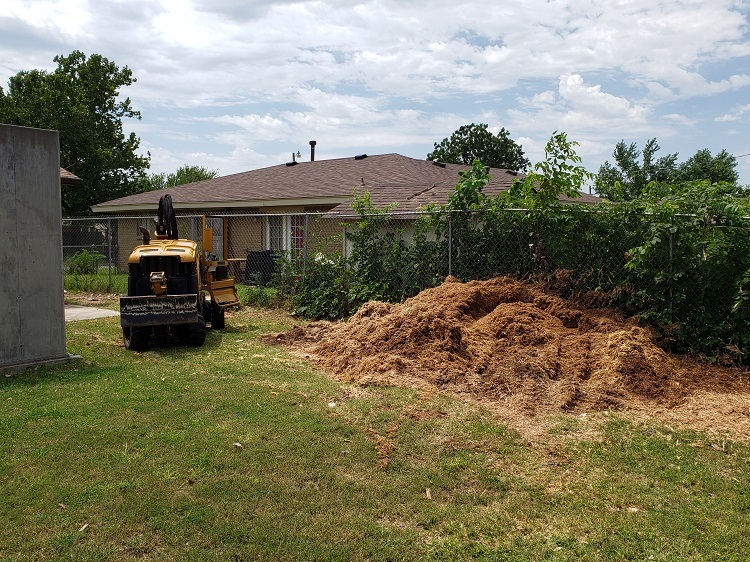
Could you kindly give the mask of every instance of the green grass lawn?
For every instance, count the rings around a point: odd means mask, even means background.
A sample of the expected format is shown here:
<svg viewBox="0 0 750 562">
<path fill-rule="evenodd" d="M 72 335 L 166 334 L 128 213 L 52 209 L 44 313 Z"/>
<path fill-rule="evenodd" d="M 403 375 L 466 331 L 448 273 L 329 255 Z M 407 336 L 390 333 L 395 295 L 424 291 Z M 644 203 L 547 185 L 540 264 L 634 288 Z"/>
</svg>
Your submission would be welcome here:
<svg viewBox="0 0 750 562">
<path fill-rule="evenodd" d="M 105 268 L 101 268 L 95 273 L 77 274 L 67 273 L 62 277 L 65 291 L 80 292 L 105 293 L 123 294 L 127 293 L 127 274 L 109 270 Z"/>
<path fill-rule="evenodd" d="M 0 560 L 520 560 L 747 560 L 750 549 L 750 451 L 746 444 L 726 443 L 720 451 L 707 436 L 632 422 L 619 415 L 557 416 L 546 421 L 550 435 L 531 443 L 480 408 L 452 398 L 405 389 L 340 385 L 296 356 L 258 342 L 259 334 L 287 329 L 292 323 L 280 313 L 248 310 L 228 314 L 226 331 L 209 332 L 204 348 L 160 346 L 141 354 L 124 350 L 117 318 L 67 323 L 68 351 L 85 357 L 82 362 L 62 367 L 31 370 L 0 381 Z"/>
<path fill-rule="evenodd" d="M 128 274 L 109 270 L 103 267 L 95 274 L 64 274 L 64 289 L 72 294 L 81 293 L 109 294 L 114 295 L 126 295 L 128 290 L 127 284 L 128 280 Z M 236 283 L 236 290 L 239 300 L 244 305 L 249 305 L 264 308 L 268 308 L 284 304 L 284 295 L 279 295 L 278 289 L 271 287 L 260 287 Z M 119 309 L 119 304 L 116 298 L 105 304 L 100 303 L 96 305 Z"/>
</svg>

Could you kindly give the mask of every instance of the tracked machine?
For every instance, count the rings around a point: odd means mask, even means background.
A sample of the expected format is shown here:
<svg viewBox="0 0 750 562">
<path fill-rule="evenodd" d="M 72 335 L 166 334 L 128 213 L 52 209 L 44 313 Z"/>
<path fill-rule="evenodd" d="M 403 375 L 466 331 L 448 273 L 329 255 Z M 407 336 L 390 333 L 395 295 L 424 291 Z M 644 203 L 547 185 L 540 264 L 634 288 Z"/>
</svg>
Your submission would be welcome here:
<svg viewBox="0 0 750 562">
<path fill-rule="evenodd" d="M 160 199 L 154 239 L 142 226 L 143 244 L 136 247 L 129 256 L 128 265 L 129 270 L 127 295 L 120 298 L 120 319 L 126 348 L 134 351 L 146 349 L 153 336 L 175 337 L 186 345 L 201 346 L 205 342 L 207 324 L 214 329 L 223 329 L 225 325 L 225 309 L 239 304 L 234 281 L 228 274 L 227 262 L 212 259 L 213 231 L 206 227 L 206 217 L 203 217 L 202 246 L 193 240 L 179 239 L 176 219 L 170 195 L 165 195 Z"/>
</svg>

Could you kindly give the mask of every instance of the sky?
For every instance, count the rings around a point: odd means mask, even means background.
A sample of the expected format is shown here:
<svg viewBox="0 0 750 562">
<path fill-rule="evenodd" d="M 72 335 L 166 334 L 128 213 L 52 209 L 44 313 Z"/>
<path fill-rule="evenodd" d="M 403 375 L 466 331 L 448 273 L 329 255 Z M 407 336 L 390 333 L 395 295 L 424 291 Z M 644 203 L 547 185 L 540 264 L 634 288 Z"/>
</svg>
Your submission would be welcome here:
<svg viewBox="0 0 750 562">
<path fill-rule="evenodd" d="M 151 173 L 173 172 L 182 165 L 199 165 L 225 175 L 288 162 L 298 150 L 301 162 L 310 160 L 309 140 L 316 140 L 316 160 L 392 152 L 423 160 L 440 141 L 464 124 L 485 122 L 494 133 L 505 127 L 533 164 L 544 159 L 544 145 L 556 130 L 579 142 L 578 152 L 588 170 L 595 173 L 621 140 L 642 147 L 654 137 L 661 148 L 656 157 L 677 153 L 680 163 L 706 147 L 714 155 L 723 149 L 737 157 L 741 184 L 750 184 L 750 0 L 533 0 L 493 2 L 470 0 L 277 1 L 243 0 L 4 0 L 0 6 L 0 85 L 7 90 L 8 78 L 23 70 L 56 68 L 52 58 L 79 50 L 88 55 L 97 53 L 132 71 L 137 82 L 123 90 L 143 119 L 124 121 L 124 128 L 139 135 L 142 151 L 151 153 Z"/>
</svg>

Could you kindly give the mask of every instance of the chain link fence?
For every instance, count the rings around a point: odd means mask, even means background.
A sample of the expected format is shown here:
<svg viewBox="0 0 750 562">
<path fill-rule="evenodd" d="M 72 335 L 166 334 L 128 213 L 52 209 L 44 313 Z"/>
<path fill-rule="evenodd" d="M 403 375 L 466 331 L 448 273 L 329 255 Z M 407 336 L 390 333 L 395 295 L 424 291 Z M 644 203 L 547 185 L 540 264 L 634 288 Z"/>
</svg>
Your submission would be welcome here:
<svg viewBox="0 0 750 562">
<path fill-rule="evenodd" d="M 374 270 L 365 274 L 389 276 L 388 269 L 401 270 L 405 282 L 417 291 L 434 285 L 450 275 L 465 281 L 503 275 L 525 278 L 544 273 L 576 274 L 575 284 L 590 290 L 612 290 L 633 276 L 626 268 L 632 250 L 646 244 L 652 225 L 648 216 L 620 217 L 607 221 L 598 220 L 596 211 L 561 214 L 553 220 L 532 219 L 527 210 L 507 210 L 489 217 L 475 212 L 455 212 L 438 216 L 427 213 L 389 213 L 370 216 L 310 213 L 288 214 L 231 214 L 207 216 L 205 224 L 213 230 L 213 257 L 229 260 L 235 279 L 240 283 L 269 285 L 278 276 L 280 263 L 291 258 L 303 274 L 309 263 L 338 256 Z M 127 260 L 134 247 L 144 242 L 139 228 L 154 231 L 154 216 L 111 216 L 62 219 L 64 274 L 69 275 L 93 274 L 110 276 L 127 273 Z M 748 239 L 750 228 L 715 226 L 701 233 L 690 217 L 682 217 L 653 250 L 650 261 L 664 276 L 664 282 L 674 284 L 675 270 L 686 265 L 685 251 L 699 251 L 703 263 L 707 262 L 711 248 L 724 244 L 732 253 L 732 271 L 711 270 L 702 285 L 717 286 L 719 276 L 746 271 L 746 247 L 738 242 Z M 178 215 L 179 236 L 202 244 L 203 215 Z M 684 238 L 699 236 L 698 246 L 684 243 Z M 382 261 L 382 268 L 375 267 L 374 261 Z"/>
<path fill-rule="evenodd" d="M 450 275 L 464 281 L 503 275 L 524 279 L 540 279 L 554 285 L 563 295 L 616 306 L 662 328 L 663 337 L 679 342 L 688 338 L 691 348 L 712 349 L 723 346 L 740 352 L 750 340 L 750 228 L 744 224 L 720 224 L 691 216 L 671 217 L 667 223 L 649 215 L 572 206 L 552 213 L 535 213 L 525 210 L 436 213 L 386 213 L 363 216 L 313 213 L 263 214 L 228 214 L 206 217 L 206 224 L 213 229 L 213 257 L 229 262 L 231 275 L 238 283 L 256 287 L 272 287 L 296 306 L 306 297 L 338 300 L 340 307 L 312 316 L 344 316 L 368 299 L 400 301 L 438 284 Z M 66 288 L 120 293 L 125 292 L 128 257 L 135 246 L 143 242 L 140 227 L 154 231 L 154 216 L 112 216 L 62 220 Z M 203 216 L 178 214 L 179 236 L 202 243 Z"/>
</svg>

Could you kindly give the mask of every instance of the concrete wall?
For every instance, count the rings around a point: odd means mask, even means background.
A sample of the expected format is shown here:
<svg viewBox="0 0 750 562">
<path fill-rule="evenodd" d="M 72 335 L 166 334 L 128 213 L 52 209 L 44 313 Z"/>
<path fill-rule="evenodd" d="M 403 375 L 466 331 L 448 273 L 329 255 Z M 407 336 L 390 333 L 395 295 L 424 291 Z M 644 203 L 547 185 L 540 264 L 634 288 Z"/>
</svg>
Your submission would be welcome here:
<svg viewBox="0 0 750 562">
<path fill-rule="evenodd" d="M 69 357 L 65 349 L 64 303 L 63 296 L 59 141 L 58 132 L 5 125 L 0 125 L 0 319 L 0 371 L 15 371 L 34 364 L 68 361 Z"/>
</svg>

